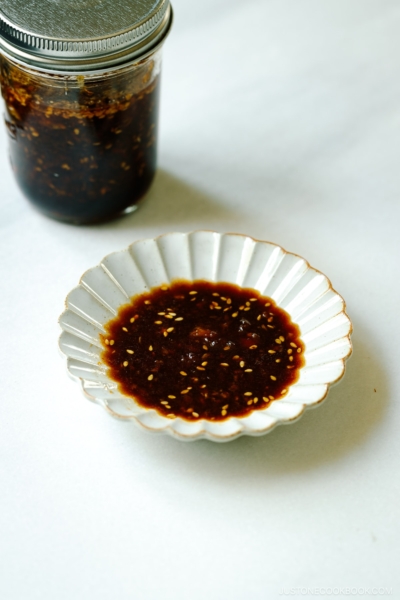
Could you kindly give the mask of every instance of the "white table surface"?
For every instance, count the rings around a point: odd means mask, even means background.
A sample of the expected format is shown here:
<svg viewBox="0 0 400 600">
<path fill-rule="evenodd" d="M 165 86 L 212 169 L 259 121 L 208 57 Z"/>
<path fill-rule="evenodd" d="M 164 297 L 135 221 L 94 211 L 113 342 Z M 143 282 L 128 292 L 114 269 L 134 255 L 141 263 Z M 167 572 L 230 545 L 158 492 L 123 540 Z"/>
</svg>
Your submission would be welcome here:
<svg viewBox="0 0 400 600">
<path fill-rule="evenodd" d="M 80 228 L 57 223 L 34 212 L 17 189 L 8 163 L 6 134 L 0 133 L 1 336 L 0 471 L 0 599 L 4 600 L 267 600 L 292 595 L 313 597 L 334 587 L 335 597 L 372 596 L 374 588 L 400 599 L 400 580 L 398 567 L 400 435 L 399 253 L 400 189 L 400 10 L 397 0 L 174 0 L 175 24 L 164 53 L 159 173 L 152 189 L 136 214 L 106 225 Z M 354 351 L 345 377 L 320 408 L 307 412 L 296 425 L 282 426 L 263 438 L 245 438 L 223 445 L 204 441 L 185 444 L 168 437 L 153 435 L 113 418 L 83 398 L 78 386 L 68 378 L 57 349 L 58 321 L 67 292 L 76 285 L 81 274 L 108 253 L 139 239 L 169 231 L 188 231 L 199 228 L 241 232 L 277 243 L 303 256 L 326 274 L 346 300 L 354 326 Z"/>
</svg>

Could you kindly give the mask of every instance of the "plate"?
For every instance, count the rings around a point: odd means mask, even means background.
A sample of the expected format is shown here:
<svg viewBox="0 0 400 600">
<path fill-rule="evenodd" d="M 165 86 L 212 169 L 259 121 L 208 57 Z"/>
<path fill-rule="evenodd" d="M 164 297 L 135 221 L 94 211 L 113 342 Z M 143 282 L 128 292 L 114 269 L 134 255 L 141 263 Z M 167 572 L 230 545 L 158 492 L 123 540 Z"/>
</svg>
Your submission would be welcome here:
<svg viewBox="0 0 400 600">
<path fill-rule="evenodd" d="M 243 435 L 262 435 L 271 431 L 276 425 L 296 421 L 307 408 L 317 406 L 326 398 L 330 386 L 342 378 L 345 371 L 345 362 L 352 350 L 350 337 L 352 325 L 345 311 L 345 303 L 342 297 L 334 291 L 328 278 L 310 266 L 307 261 L 275 244 L 238 234 L 224 234 L 207 231 L 197 231 L 190 233 L 170 233 L 156 238 L 137 241 L 124 250 L 107 255 L 99 265 L 84 273 L 78 286 L 69 293 L 66 299 L 66 309 L 59 320 L 62 331 L 59 341 L 60 350 L 66 358 L 68 374 L 80 383 L 86 396 L 103 407 L 113 416 L 134 421 L 142 427 L 152 432 L 165 433 L 181 440 L 194 440 L 202 438 L 222 442 L 231 440 Z M 120 307 L 128 303 L 132 297 L 178 279 L 233 283 L 245 288 L 252 288 L 273 299 L 277 305 L 285 310 L 299 327 L 305 347 L 304 358 L 305 364 L 296 383 L 291 386 L 284 398 L 273 402 L 264 409 L 258 409 L 243 417 L 231 417 L 219 422 L 204 420 L 188 421 L 179 417 L 167 418 L 154 410 L 142 407 L 132 398 L 120 393 L 117 383 L 110 378 L 101 358 L 103 348 L 100 338 L 106 323 L 116 316 Z"/>
</svg>

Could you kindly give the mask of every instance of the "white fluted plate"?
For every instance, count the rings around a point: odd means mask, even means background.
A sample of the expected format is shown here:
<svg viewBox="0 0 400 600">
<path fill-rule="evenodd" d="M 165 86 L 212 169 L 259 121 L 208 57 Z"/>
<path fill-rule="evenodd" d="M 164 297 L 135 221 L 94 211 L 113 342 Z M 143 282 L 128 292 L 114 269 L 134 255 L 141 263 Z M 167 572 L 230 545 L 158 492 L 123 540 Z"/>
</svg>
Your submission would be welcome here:
<svg viewBox="0 0 400 600">
<path fill-rule="evenodd" d="M 106 256 L 99 265 L 87 271 L 82 277 L 79 285 L 70 292 L 66 299 L 66 309 L 59 319 L 62 330 L 58 345 L 67 359 L 67 368 L 70 375 L 81 384 L 86 396 L 101 405 L 112 415 L 124 419 L 131 419 L 149 431 L 169 434 L 181 440 L 192 440 L 203 438 L 215 441 L 229 441 L 241 435 L 261 435 L 269 432 L 278 424 L 292 422 L 300 417 L 306 408 L 316 406 L 324 400 L 331 385 L 341 379 L 345 370 L 345 362 L 352 350 L 350 336 L 352 328 L 342 297 L 334 291 L 328 278 L 313 268 L 302 258 L 270 242 L 258 241 L 240 234 L 223 234 L 206 231 L 198 231 L 191 233 L 174 233 L 135 242 L 125 250 Z M 285 310 L 299 327 L 305 350 L 304 354 L 305 364 L 296 383 L 292 385 L 284 398 L 273 402 L 264 409 L 258 409 L 244 417 L 231 417 L 219 422 L 202 419 L 190 421 L 177 417 L 173 419 L 165 417 L 156 411 L 141 406 L 132 398 L 120 393 L 117 383 L 110 378 L 101 358 L 103 349 L 99 334 L 105 333 L 104 327 L 132 297 L 176 279 L 197 280 L 233 283 L 245 288 L 252 288 L 273 299 L 277 305 Z"/>
</svg>

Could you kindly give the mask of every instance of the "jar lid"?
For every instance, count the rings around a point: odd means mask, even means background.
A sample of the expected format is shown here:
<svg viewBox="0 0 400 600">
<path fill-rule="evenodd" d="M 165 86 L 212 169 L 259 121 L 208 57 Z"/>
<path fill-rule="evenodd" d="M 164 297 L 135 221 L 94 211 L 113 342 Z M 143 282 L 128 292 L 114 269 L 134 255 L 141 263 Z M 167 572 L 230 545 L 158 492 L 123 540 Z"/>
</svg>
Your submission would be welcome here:
<svg viewBox="0 0 400 600">
<path fill-rule="evenodd" d="M 172 19 L 172 10 L 169 0 L 0 0 L 0 49 L 5 54 L 20 62 L 51 71 L 69 71 L 74 72 L 100 69 L 124 63 L 132 59 L 145 55 L 156 47 L 164 38 L 169 31 Z"/>
</svg>

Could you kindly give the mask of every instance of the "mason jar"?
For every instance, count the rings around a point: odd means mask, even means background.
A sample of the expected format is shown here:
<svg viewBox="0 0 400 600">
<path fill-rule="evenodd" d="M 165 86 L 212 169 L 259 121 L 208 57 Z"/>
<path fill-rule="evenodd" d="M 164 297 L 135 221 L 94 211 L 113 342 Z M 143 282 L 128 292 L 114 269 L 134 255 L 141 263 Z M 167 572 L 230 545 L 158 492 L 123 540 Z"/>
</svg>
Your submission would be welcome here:
<svg viewBox="0 0 400 600">
<path fill-rule="evenodd" d="M 100 222 L 134 210 L 150 186 L 156 171 L 158 122 L 162 44 L 171 27 L 172 11 L 169 0 L 82 0 L 2 0 L 0 14 L 1 87 L 5 105 L 5 121 L 8 132 L 11 163 L 17 181 L 24 194 L 36 208 L 49 217 L 77 224 Z"/>
</svg>

